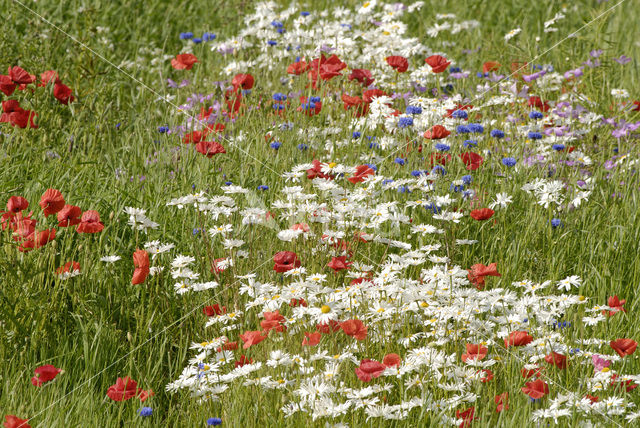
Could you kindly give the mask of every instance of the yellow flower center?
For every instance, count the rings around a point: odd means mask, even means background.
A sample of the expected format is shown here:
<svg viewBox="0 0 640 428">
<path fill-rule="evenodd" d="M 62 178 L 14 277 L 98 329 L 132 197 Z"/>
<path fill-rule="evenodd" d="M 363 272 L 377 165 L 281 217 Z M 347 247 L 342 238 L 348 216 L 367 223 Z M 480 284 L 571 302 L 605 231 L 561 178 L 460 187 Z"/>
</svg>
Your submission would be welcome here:
<svg viewBox="0 0 640 428">
<path fill-rule="evenodd" d="M 321 312 L 327 314 L 325 313 L 329 313 L 331 310 L 331 309 L 328 305 L 323 305 L 321 308 Z"/>
</svg>

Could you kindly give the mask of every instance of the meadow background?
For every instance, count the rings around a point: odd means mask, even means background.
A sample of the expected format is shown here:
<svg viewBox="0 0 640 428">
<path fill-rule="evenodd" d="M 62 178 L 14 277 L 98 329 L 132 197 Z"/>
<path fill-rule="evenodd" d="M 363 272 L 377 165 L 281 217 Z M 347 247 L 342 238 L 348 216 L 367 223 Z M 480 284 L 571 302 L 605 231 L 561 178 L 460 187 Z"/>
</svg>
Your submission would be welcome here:
<svg viewBox="0 0 640 428">
<path fill-rule="evenodd" d="M 106 228 L 97 236 L 76 236 L 70 231 L 62 231 L 54 244 L 37 253 L 21 254 L 7 234 L 0 234 L 0 413 L 32 418 L 31 425 L 39 427 L 204 426 L 207 417 L 221 417 L 227 426 L 300 426 L 303 418 L 284 419 L 277 409 L 283 404 L 272 392 L 229 396 L 223 403 L 197 404 L 186 392 L 170 395 L 163 388 L 177 377 L 190 357 L 189 345 L 201 337 L 204 325 L 200 309 L 181 319 L 203 303 L 218 302 L 233 306 L 235 288 L 190 295 L 188 299 L 177 295 L 172 287 L 153 276 L 143 287 L 129 284 L 133 267 L 130 257 L 142 240 L 126 224 L 125 206 L 141 207 L 161 226 L 148 237 L 174 243 L 180 254 L 202 254 L 201 238 L 191 232 L 200 225 L 197 216 L 164 207 L 170 198 L 219 187 L 228 180 L 250 189 L 266 183 L 271 190 L 258 194 L 266 206 L 278 198 L 283 179 L 257 162 L 257 158 L 280 173 L 314 158 L 290 148 L 275 155 L 264 146 L 265 123 L 254 115 L 239 119 L 232 133 L 242 129 L 247 136 L 245 153 L 227 146 L 227 154 L 212 161 L 192 151 L 184 151 L 178 138 L 158 133 L 158 126 L 176 126 L 184 119 L 173 106 L 157 99 L 168 94 L 167 77 L 179 81 L 185 76 L 171 68 L 169 59 L 184 50 L 180 32 L 213 32 L 219 40 L 236 34 L 254 5 L 253 1 L 24 1 L 30 8 L 130 74 L 126 75 L 16 3 L 6 0 L 1 5 L 3 29 L 0 33 L 0 71 L 17 64 L 32 72 L 55 69 L 79 100 L 66 107 L 45 96 L 33 100 L 38 116 L 39 129 L 16 129 L 0 124 L 0 203 L 17 194 L 29 199 L 32 209 L 48 187 L 60 189 L 68 203 L 99 211 Z M 551 232 L 545 210 L 531 211 L 531 201 L 518 196 L 496 226 L 460 223 L 458 233 L 472 239 L 484 233 L 482 243 L 456 255 L 456 263 L 467 268 L 481 258 L 499 263 L 502 287 L 522 278 L 561 278 L 578 274 L 585 281 L 579 293 L 604 304 L 614 293 L 627 300 L 627 314 L 619 314 L 601 327 L 602 336 L 639 338 L 638 306 L 640 222 L 637 178 L 625 173 L 606 181 L 600 180 L 608 172 L 594 168 L 594 178 L 604 183 L 560 230 Z M 506 2 L 468 1 L 426 1 L 415 20 L 405 20 L 410 32 L 455 60 L 466 69 L 480 70 L 484 61 L 529 61 L 617 3 L 612 1 L 512 1 Z M 635 1 L 628 0 L 534 61 L 561 69 L 580 65 L 593 49 L 603 49 L 603 57 L 630 56 L 633 62 L 623 67 L 609 64 L 590 71 L 580 91 L 597 103 L 596 112 L 608 116 L 612 102 L 611 88 L 624 88 L 638 95 L 638 61 L 640 50 L 640 12 Z M 192 49 L 201 62 L 188 76 L 192 85 L 178 93 L 178 103 L 193 93 L 211 93 L 211 82 L 225 79 L 220 70 L 228 59 L 209 51 L 204 43 Z M 142 387 L 154 389 L 152 418 L 140 418 L 135 403 L 113 404 L 104 394 L 117 377 L 129 375 Z M 257 229 L 250 244 L 258 276 L 272 277 L 271 256 L 282 249 L 269 230 Z M 455 13 L 459 20 L 477 19 L 481 26 L 471 31 L 430 39 L 426 34 L 438 13 Z M 528 418 L 530 410 L 513 402 L 512 411 L 497 418 L 489 410 L 480 415 L 488 426 L 513 426 Z M 34 388 L 29 381 L 35 367 L 51 363 L 65 372 L 47 387 Z M 594 163 L 601 164 L 611 157 L 615 141 L 606 130 L 585 137 L 597 141 L 602 150 L 591 153 Z M 82 276 L 61 282 L 53 272 L 72 258 L 82 265 Z M 543 33 L 542 23 L 566 5 L 565 17 L 556 33 Z M 256 74 L 255 94 L 260 94 L 262 81 L 277 79 L 284 70 Z M 385 421 L 384 426 L 438 424 L 437 419 Z M 335 6 L 337 2 L 315 1 L 300 5 L 300 10 L 318 11 Z M 124 260 L 113 266 L 97 261 L 109 254 L 120 254 Z M 522 34 L 505 44 L 504 33 L 521 26 Z M 380 426 L 380 421 L 350 420 L 351 426 Z M 629 139 L 624 150 L 638 156 L 636 143 Z M 639 367 L 635 358 L 626 366 L 628 373 Z M 579 315 L 573 323 L 577 335 L 581 329 Z M 462 50 L 478 48 L 478 54 L 464 55 Z"/>
</svg>

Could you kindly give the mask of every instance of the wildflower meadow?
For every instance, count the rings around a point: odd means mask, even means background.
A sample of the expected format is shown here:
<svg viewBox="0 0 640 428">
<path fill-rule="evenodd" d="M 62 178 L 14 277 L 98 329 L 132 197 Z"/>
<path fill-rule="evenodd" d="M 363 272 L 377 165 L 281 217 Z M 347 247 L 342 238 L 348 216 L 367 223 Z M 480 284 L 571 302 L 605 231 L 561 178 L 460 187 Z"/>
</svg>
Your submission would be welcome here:
<svg viewBox="0 0 640 428">
<path fill-rule="evenodd" d="M 456 0 L 392 1 L 217 1 L 5 0 L 1 8 L 3 30 L 0 36 L 0 421 L 4 427 L 513 427 L 623 427 L 640 425 L 640 304 L 640 75 L 640 14 L 635 0 L 513 1 Z"/>
</svg>

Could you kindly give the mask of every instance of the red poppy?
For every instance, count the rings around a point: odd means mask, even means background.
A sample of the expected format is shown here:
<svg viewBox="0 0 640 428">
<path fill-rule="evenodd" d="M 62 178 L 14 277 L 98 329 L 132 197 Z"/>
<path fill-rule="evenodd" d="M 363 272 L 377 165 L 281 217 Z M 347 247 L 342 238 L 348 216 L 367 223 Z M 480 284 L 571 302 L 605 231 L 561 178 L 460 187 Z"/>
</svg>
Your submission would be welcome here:
<svg viewBox="0 0 640 428">
<path fill-rule="evenodd" d="M 296 307 L 300 306 L 303 307 L 307 307 L 308 305 L 305 299 L 302 298 L 298 299 L 292 298 L 290 301 L 289 306 L 292 307 Z"/>
<path fill-rule="evenodd" d="M 406 72 L 408 68 L 408 61 L 405 57 L 399 56 L 390 56 L 385 58 L 386 62 L 390 66 L 398 72 L 403 73 L 401 72 Z"/>
<path fill-rule="evenodd" d="M 128 377 L 122 378 L 118 377 L 116 383 L 108 388 L 107 392 L 107 396 L 113 400 L 118 402 L 123 401 L 130 399 L 134 397 L 138 394 L 139 390 L 137 387 L 137 382 L 127 376 Z"/>
<path fill-rule="evenodd" d="M 630 356 L 634 353 L 637 347 L 637 342 L 631 339 L 625 338 L 614 340 L 610 342 L 610 345 L 613 350 L 617 352 L 620 357 Z"/>
<path fill-rule="evenodd" d="M 175 58 L 171 60 L 171 64 L 174 69 L 181 70 L 190 70 L 193 66 L 198 60 L 195 55 L 187 53 L 185 54 L 178 54 Z"/>
<path fill-rule="evenodd" d="M 40 248 L 55 238 L 56 233 L 56 229 L 48 229 L 38 232 L 33 232 L 29 235 L 25 241 L 23 241 L 19 249 L 20 251 L 25 252 L 29 251 L 35 248 Z"/>
<path fill-rule="evenodd" d="M 50 188 L 45 191 L 40 200 L 39 204 L 43 211 L 45 217 L 58 212 L 64 208 L 65 204 L 64 198 L 62 194 L 59 190 Z"/>
<path fill-rule="evenodd" d="M 261 342 L 267 338 L 267 333 L 263 336 L 261 331 L 246 331 L 245 333 L 240 335 L 241 340 L 244 342 L 243 349 L 248 349 L 248 348 Z"/>
<path fill-rule="evenodd" d="M 356 80 L 366 87 L 370 86 L 375 80 L 372 76 L 371 70 L 365 69 L 352 69 L 352 70 L 348 77 L 349 81 Z"/>
<path fill-rule="evenodd" d="M 590 395 L 591 394 L 586 394 L 585 397 L 586 398 L 590 400 L 591 404 L 593 404 L 599 401 L 599 397 Z"/>
<path fill-rule="evenodd" d="M 7 96 L 11 96 L 15 90 L 17 86 L 11 79 L 8 75 L 0 75 L 0 91 L 4 93 Z"/>
<path fill-rule="evenodd" d="M 361 320 L 357 319 L 352 319 L 340 323 L 340 327 L 347 335 L 355 338 L 355 339 L 360 341 L 365 339 L 367 335 L 368 328 Z"/>
<path fill-rule="evenodd" d="M 486 383 L 494 379 L 494 375 L 492 371 L 487 369 L 483 369 L 476 373 L 482 372 L 483 376 L 479 379 L 482 383 Z"/>
<path fill-rule="evenodd" d="M 466 152 L 459 154 L 460 158 L 466 166 L 467 170 L 476 170 L 482 165 L 484 158 L 478 154 L 473 152 Z"/>
<path fill-rule="evenodd" d="M 539 399 L 549 393 L 549 387 L 544 381 L 540 379 L 536 379 L 535 381 L 529 382 L 524 385 L 526 386 L 521 388 L 522 392 L 526 394 L 533 399 Z"/>
<path fill-rule="evenodd" d="M 441 125 L 435 125 L 423 134 L 424 138 L 433 140 L 442 139 L 448 137 L 451 133 L 451 132 Z"/>
<path fill-rule="evenodd" d="M 229 266 L 227 262 L 227 258 L 223 257 L 221 258 L 217 258 L 213 260 L 211 271 L 212 273 L 219 274 L 225 271 Z"/>
<path fill-rule="evenodd" d="M 607 311 L 603 311 L 603 314 L 607 314 L 608 316 L 612 316 L 619 312 L 619 311 L 626 312 L 626 309 L 623 308 L 623 306 L 626 302 L 626 300 L 620 300 L 617 295 L 613 296 L 610 296 L 608 299 L 607 306 L 609 306 L 611 310 Z"/>
<path fill-rule="evenodd" d="M 425 59 L 425 62 L 432 68 L 432 72 L 436 73 L 440 73 L 445 71 L 450 64 L 450 62 L 446 58 L 439 55 L 433 55 Z"/>
<path fill-rule="evenodd" d="M 15 214 L 28 208 L 29 202 L 24 198 L 20 196 L 11 196 L 7 203 L 7 213 Z"/>
<path fill-rule="evenodd" d="M 34 120 L 37 115 L 35 112 L 29 110 L 25 110 L 20 107 L 17 100 L 2 101 L 3 112 L 0 116 L 0 123 L 9 123 L 20 128 L 32 127 L 30 128 L 39 128 L 35 125 Z"/>
<path fill-rule="evenodd" d="M 31 75 L 19 66 L 15 66 L 8 69 L 8 74 L 13 82 L 19 85 L 24 85 L 34 83 L 36 79 L 35 75 Z"/>
<path fill-rule="evenodd" d="M 42 73 L 41 73 L 40 77 L 41 81 L 38 85 L 39 87 L 43 87 L 53 82 L 54 83 L 61 83 L 57 72 L 53 70 L 48 70 Z"/>
<path fill-rule="evenodd" d="M 338 257 L 332 257 L 332 260 L 326 266 L 334 270 L 334 272 L 337 272 L 341 270 L 348 269 L 351 265 L 353 263 L 346 260 L 347 256 L 342 256 Z"/>
<path fill-rule="evenodd" d="M 551 353 L 545 356 L 545 361 L 549 364 L 555 366 L 560 369 L 565 369 L 567 366 L 567 356 L 552 351 Z"/>
<path fill-rule="evenodd" d="M 524 369 L 526 368 L 521 369 L 521 376 L 526 379 L 528 379 L 534 376 L 539 377 L 540 377 L 544 369 L 543 367 L 535 367 L 537 368 L 529 369 Z"/>
<path fill-rule="evenodd" d="M 503 393 L 495 396 L 494 401 L 497 405 L 496 410 L 496 412 L 500 412 L 504 410 L 508 410 L 509 409 L 508 402 L 508 391 Z"/>
<path fill-rule="evenodd" d="M 59 275 L 66 273 L 79 272 L 80 272 L 80 265 L 78 262 L 74 261 L 70 261 L 70 262 L 65 263 L 65 265 L 60 267 L 56 270 L 56 274 Z"/>
<path fill-rule="evenodd" d="M 208 158 L 212 158 L 215 154 L 226 153 L 225 149 L 220 143 L 213 141 L 201 141 L 196 144 L 195 148 L 198 152 L 208 157 Z"/>
<path fill-rule="evenodd" d="M 355 368 L 355 372 L 357 376 L 360 380 L 364 382 L 368 382 L 375 378 L 379 377 L 383 373 L 386 368 L 386 366 L 377 361 L 368 359 L 362 359 L 360 365 L 360 366 Z"/>
<path fill-rule="evenodd" d="M 235 342 L 228 342 L 223 345 L 223 349 L 226 350 L 235 350 L 238 348 L 238 344 L 237 341 L 233 341 Z"/>
<path fill-rule="evenodd" d="M 219 305 L 220 304 L 215 304 L 211 306 L 205 306 L 203 309 L 203 313 L 209 317 L 225 314 L 227 311 L 225 306 L 224 305 L 221 309 Z"/>
<path fill-rule="evenodd" d="M 399 355 L 394 353 L 391 353 L 384 356 L 382 363 L 387 367 L 395 367 L 400 366 L 402 360 L 400 356 Z"/>
<path fill-rule="evenodd" d="M 273 256 L 273 260 L 275 264 L 273 270 L 280 273 L 288 271 L 292 269 L 300 267 L 301 263 L 296 253 L 289 251 L 282 251 L 277 253 Z"/>
<path fill-rule="evenodd" d="M 626 392 L 630 392 L 638 387 L 638 384 L 634 383 L 632 384 L 633 380 L 629 379 L 625 381 L 621 381 L 617 382 L 616 380 L 619 376 L 617 374 L 613 374 L 611 377 L 610 387 L 611 385 L 615 388 L 625 389 Z"/>
<path fill-rule="evenodd" d="M 320 332 L 314 332 L 312 333 L 306 332 L 304 333 L 305 337 L 302 342 L 302 346 L 314 346 L 318 345 L 321 339 L 322 333 Z"/>
<path fill-rule="evenodd" d="M 144 390 L 140 389 L 138 393 L 138 397 L 142 403 L 143 402 L 145 401 L 151 396 L 155 396 L 155 394 L 151 389 L 149 390 Z"/>
<path fill-rule="evenodd" d="M 484 63 L 482 68 L 483 72 L 483 73 L 487 73 L 491 71 L 495 71 L 499 69 L 501 65 L 500 63 L 492 61 L 490 61 Z"/>
<path fill-rule="evenodd" d="M 383 90 L 379 89 L 371 89 L 364 91 L 362 95 L 362 99 L 367 103 L 371 103 L 372 102 L 374 98 L 383 96 L 387 95 Z"/>
<path fill-rule="evenodd" d="M 353 176 L 348 178 L 348 182 L 349 181 L 354 184 L 356 183 L 363 182 L 368 176 L 375 175 L 375 171 L 367 165 L 360 165 L 356 167 L 356 171 Z"/>
<path fill-rule="evenodd" d="M 34 370 L 35 376 L 31 378 L 31 383 L 35 386 L 39 387 L 46 382 L 53 380 L 62 370 L 52 365 L 48 364 L 39 367 Z"/>
<path fill-rule="evenodd" d="M 280 314 L 278 310 L 271 312 L 263 312 L 264 320 L 259 323 L 265 333 L 271 330 L 274 330 L 278 332 L 282 332 L 287 328 L 282 324 L 285 320 L 285 317 Z"/>
<path fill-rule="evenodd" d="M 488 351 L 487 347 L 482 346 L 482 344 L 474 344 L 468 343 L 464 346 L 466 346 L 466 353 L 461 355 L 461 359 L 464 363 L 468 360 L 475 360 L 479 361 L 486 357 Z"/>
<path fill-rule="evenodd" d="M 536 96 L 532 96 L 528 98 L 528 103 L 527 103 L 529 107 L 535 107 L 544 112 L 548 111 L 550 107 L 548 103 L 547 102 L 543 102 L 540 97 Z"/>
<path fill-rule="evenodd" d="M 239 88 L 246 89 L 244 90 L 252 89 L 254 85 L 254 77 L 250 74 L 236 74 L 232 80 L 232 84 L 235 90 Z"/>
<path fill-rule="evenodd" d="M 61 83 L 56 83 L 54 86 L 53 96 L 62 104 L 67 105 L 75 100 L 75 98 L 72 94 L 72 89 L 67 86 Z"/>
<path fill-rule="evenodd" d="M 251 364 L 255 361 L 252 359 L 250 359 L 245 356 L 246 355 L 241 355 L 239 359 L 235 362 L 235 368 L 241 367 L 247 364 Z"/>
<path fill-rule="evenodd" d="M 31 428 L 31 426 L 27 423 L 29 419 L 21 419 L 17 417 L 14 415 L 6 415 L 5 418 L 5 423 L 3 424 L 5 428 Z"/>
<path fill-rule="evenodd" d="M 529 335 L 527 331 L 514 331 L 509 334 L 509 337 L 504 339 L 505 347 L 514 346 L 525 346 L 533 341 L 533 337 Z"/>
<path fill-rule="evenodd" d="M 474 264 L 468 271 L 468 278 L 471 282 L 478 290 L 482 290 L 485 284 L 484 277 L 487 276 L 495 276 L 499 277 L 502 275 L 497 271 L 497 267 L 496 263 L 491 263 L 490 265 L 486 266 L 480 263 L 478 264 Z"/>
<path fill-rule="evenodd" d="M 451 159 L 451 155 L 449 154 L 437 153 L 431 153 L 429 158 L 431 167 L 432 167 L 436 164 L 446 165 Z"/>
<path fill-rule="evenodd" d="M 295 62 L 291 64 L 287 67 L 287 73 L 290 74 L 296 75 L 300 75 L 307 71 L 309 67 L 309 63 L 308 65 L 305 61 L 298 61 L 300 62 Z"/>
<path fill-rule="evenodd" d="M 134 270 L 131 282 L 132 285 L 142 284 L 146 279 L 150 272 L 149 259 L 149 255 L 147 251 L 141 249 L 137 249 L 133 254 Z"/>
<path fill-rule="evenodd" d="M 471 211 L 470 216 L 474 219 L 479 221 L 486 220 L 492 217 L 495 212 L 491 209 L 487 208 L 483 208 L 481 209 L 476 209 Z"/>
<path fill-rule="evenodd" d="M 79 207 L 71 205 L 64 205 L 64 207 L 57 213 L 58 227 L 67 227 L 76 225 L 80 223 L 80 217 L 82 213 L 81 209 Z"/>
<path fill-rule="evenodd" d="M 13 240 L 18 241 L 29 238 L 29 236 L 35 232 L 36 220 L 30 219 L 31 213 L 26 216 L 21 212 L 19 212 L 13 216 L 9 216 L 10 222 L 5 221 L 5 215 L 8 215 L 3 213 L 3 231 L 7 225 L 12 229 L 13 233 Z"/>
<path fill-rule="evenodd" d="M 87 210 L 82 214 L 80 222 L 78 225 L 77 230 L 78 233 L 96 233 L 102 231 L 104 227 L 104 224 L 100 222 L 100 217 L 98 212 L 94 210 Z"/>
<path fill-rule="evenodd" d="M 203 140 L 209 132 L 209 129 L 205 129 L 201 131 L 194 131 L 183 136 L 183 143 L 186 144 L 193 143 L 197 143 Z"/>
<path fill-rule="evenodd" d="M 475 408 L 476 407 L 470 407 L 470 408 L 463 411 L 457 410 L 456 411 L 456 418 L 458 419 L 462 419 L 462 423 L 459 426 L 459 428 L 465 428 L 470 426 L 473 420 L 478 418 L 474 418 Z"/>
</svg>

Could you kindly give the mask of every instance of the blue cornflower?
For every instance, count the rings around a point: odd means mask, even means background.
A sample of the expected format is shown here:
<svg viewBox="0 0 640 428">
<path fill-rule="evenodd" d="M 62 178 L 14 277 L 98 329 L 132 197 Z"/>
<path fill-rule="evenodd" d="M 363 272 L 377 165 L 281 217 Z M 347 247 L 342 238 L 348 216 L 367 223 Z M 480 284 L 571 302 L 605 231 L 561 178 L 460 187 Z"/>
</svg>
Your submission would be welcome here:
<svg viewBox="0 0 640 428">
<path fill-rule="evenodd" d="M 313 96 L 309 98 L 309 102 L 314 103 L 322 102 L 321 101 L 321 97 L 315 96 Z"/>
<path fill-rule="evenodd" d="M 562 221 L 560 219 L 556 218 L 555 218 L 550 221 L 552 228 L 556 228 L 561 226 L 562 225 Z"/>
<path fill-rule="evenodd" d="M 269 186 L 265 185 L 260 185 L 256 188 L 259 190 L 260 190 L 264 191 L 269 189 Z"/>
<path fill-rule="evenodd" d="M 272 107 L 276 110 L 284 110 L 285 108 L 286 107 L 282 104 L 275 103 L 277 104 L 273 104 Z"/>
<path fill-rule="evenodd" d="M 279 93 L 275 93 L 272 95 L 272 99 L 275 101 L 284 101 L 288 98 L 287 97 L 285 94 L 281 93 L 277 92 Z"/>
<path fill-rule="evenodd" d="M 410 172 L 413 177 L 418 177 L 422 175 L 426 175 L 426 171 L 414 170 Z"/>
<path fill-rule="evenodd" d="M 437 165 L 432 168 L 431 173 L 432 174 L 440 173 L 443 176 L 447 174 L 446 169 L 441 165 Z"/>
<path fill-rule="evenodd" d="M 573 355 L 581 352 L 582 351 L 578 348 L 571 348 L 569 351 L 570 354 Z"/>
<path fill-rule="evenodd" d="M 385 186 L 388 184 L 393 183 L 394 180 L 392 179 L 386 179 L 382 181 L 382 185 Z"/>
<path fill-rule="evenodd" d="M 277 141 L 275 141 L 270 144 L 270 147 L 276 150 L 278 150 L 281 146 L 282 143 Z"/>
<path fill-rule="evenodd" d="M 283 27 L 283 23 L 275 20 L 271 22 L 271 25 L 276 28 L 280 28 Z"/>
<path fill-rule="evenodd" d="M 429 203 L 424 205 L 425 209 L 429 210 L 433 212 L 433 214 L 438 214 L 441 212 L 441 208 L 436 205 L 437 204 L 431 203 Z"/>
<path fill-rule="evenodd" d="M 184 33 L 180 33 L 179 38 L 183 40 L 187 40 L 193 38 L 194 35 L 193 32 L 182 32 Z"/>
<path fill-rule="evenodd" d="M 452 113 L 452 117 L 454 118 L 461 119 L 467 119 L 468 117 L 468 113 L 464 110 L 456 110 Z"/>
<path fill-rule="evenodd" d="M 212 426 L 222 425 L 222 419 L 220 418 L 216 418 L 212 417 L 207 419 L 207 425 Z"/>
<path fill-rule="evenodd" d="M 543 114 L 541 112 L 537 111 L 531 111 L 529 114 L 529 118 L 532 119 L 539 119 L 543 118 Z"/>
<path fill-rule="evenodd" d="M 212 41 L 217 38 L 216 34 L 212 33 L 205 32 L 202 37 L 203 40 L 206 41 Z"/>
<path fill-rule="evenodd" d="M 306 11 L 301 11 L 300 14 L 301 16 L 305 17 L 310 15 L 310 12 Z"/>
<path fill-rule="evenodd" d="M 371 149 L 376 149 L 380 147 L 378 143 L 372 142 L 370 143 L 369 143 L 368 147 Z"/>
<path fill-rule="evenodd" d="M 408 106 L 406 110 L 406 113 L 409 114 L 414 114 L 414 115 L 423 113 L 422 112 L 422 108 L 418 106 Z"/>
<path fill-rule="evenodd" d="M 192 41 L 193 43 L 198 44 L 202 43 L 202 38 L 193 38 Z"/>
<path fill-rule="evenodd" d="M 363 164 L 365 165 L 372 169 L 373 170 L 377 172 L 377 166 L 374 164 Z"/>
<path fill-rule="evenodd" d="M 466 175 L 461 178 L 461 179 L 464 184 L 471 184 L 473 181 L 473 176 L 469 175 Z"/>
<path fill-rule="evenodd" d="M 462 194 L 463 199 L 473 199 L 475 196 L 475 191 L 472 189 L 466 189 L 468 190 L 464 190 Z"/>
<path fill-rule="evenodd" d="M 456 192 L 460 192 L 464 191 L 464 185 L 457 185 L 453 183 L 450 186 L 450 190 Z"/>
<path fill-rule="evenodd" d="M 401 130 L 402 129 L 409 127 L 413 125 L 413 118 L 409 117 L 401 117 L 398 122 L 398 126 Z"/>
<path fill-rule="evenodd" d="M 194 228 L 192 232 L 193 235 L 196 235 L 202 230 L 198 228 Z"/>
<path fill-rule="evenodd" d="M 300 144 L 296 147 L 301 151 L 307 150 L 309 146 L 303 143 Z"/>
<path fill-rule="evenodd" d="M 280 34 L 284 34 L 286 31 L 286 29 L 284 28 L 278 28 L 276 31 Z"/>
<path fill-rule="evenodd" d="M 268 40 L 267 43 L 268 45 L 273 46 L 277 45 L 278 42 L 273 40 Z"/>
<path fill-rule="evenodd" d="M 470 133 L 471 131 L 467 126 L 463 125 L 459 125 L 458 127 L 457 125 L 456 132 L 459 133 Z"/>
<path fill-rule="evenodd" d="M 466 140 L 463 142 L 463 146 L 467 148 L 477 147 L 478 145 L 477 141 L 473 140 Z"/>
<path fill-rule="evenodd" d="M 356 131 L 355 130 L 352 134 L 352 138 L 355 139 L 356 139 L 360 138 L 362 134 L 360 132 Z"/>
<path fill-rule="evenodd" d="M 169 127 L 167 126 L 160 126 L 159 128 L 158 126 L 158 131 L 163 134 L 168 132 L 169 131 Z"/>
<path fill-rule="evenodd" d="M 118 129 L 121 127 L 121 123 L 117 123 L 115 126 L 117 130 Z"/>
<path fill-rule="evenodd" d="M 398 158 L 400 157 L 396 158 L 395 158 L 394 162 L 399 165 L 404 166 L 405 164 L 405 160 L 402 158 Z"/>
<path fill-rule="evenodd" d="M 563 144 L 554 144 L 552 147 L 552 149 L 559 152 L 559 151 L 563 151 L 565 149 L 565 145 Z"/>
<path fill-rule="evenodd" d="M 138 414 L 143 417 L 151 416 L 153 412 L 153 409 L 150 407 L 143 407 L 138 410 Z"/>
<path fill-rule="evenodd" d="M 467 126 L 470 131 L 470 132 L 477 133 L 481 133 L 484 131 L 484 127 L 480 124 L 469 123 Z"/>
<path fill-rule="evenodd" d="M 477 77 L 481 78 L 488 77 L 489 75 L 488 71 L 487 73 L 478 72 L 476 73 Z"/>
<path fill-rule="evenodd" d="M 450 67 L 449 70 L 450 73 L 457 73 L 461 71 L 461 68 L 459 67 Z"/>
<path fill-rule="evenodd" d="M 450 146 L 446 144 L 442 143 L 437 143 L 436 145 L 435 143 L 435 148 L 440 151 L 445 152 L 450 150 Z"/>
<path fill-rule="evenodd" d="M 502 164 L 508 167 L 512 167 L 516 165 L 517 161 L 515 158 L 511 157 L 506 157 L 502 159 Z"/>
<path fill-rule="evenodd" d="M 528 138 L 534 140 L 540 139 L 542 138 L 542 134 L 538 132 L 529 132 L 528 134 Z"/>
<path fill-rule="evenodd" d="M 374 136 L 366 136 L 366 138 L 370 141 L 374 140 L 377 138 Z"/>
<path fill-rule="evenodd" d="M 406 186 L 399 186 L 398 188 L 398 192 L 403 193 L 411 193 L 410 189 Z"/>
<path fill-rule="evenodd" d="M 497 129 L 495 129 L 490 132 L 490 136 L 498 139 L 503 138 L 505 135 L 506 134 L 502 131 Z"/>
</svg>

